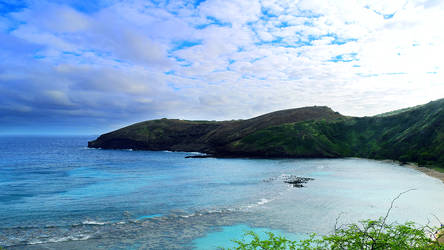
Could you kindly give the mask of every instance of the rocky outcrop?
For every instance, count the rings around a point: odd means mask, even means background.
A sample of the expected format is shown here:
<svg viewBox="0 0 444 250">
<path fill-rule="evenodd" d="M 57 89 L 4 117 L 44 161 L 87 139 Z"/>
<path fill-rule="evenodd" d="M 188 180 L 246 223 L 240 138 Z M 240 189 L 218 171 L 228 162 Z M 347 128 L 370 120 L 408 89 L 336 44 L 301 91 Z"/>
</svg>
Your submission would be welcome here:
<svg viewBox="0 0 444 250">
<path fill-rule="evenodd" d="M 313 178 L 303 177 L 295 176 L 292 175 L 285 177 L 284 182 L 285 183 L 292 185 L 293 187 L 300 188 L 304 187 L 303 183 L 304 184 L 305 184 L 310 181 L 314 180 Z"/>
</svg>

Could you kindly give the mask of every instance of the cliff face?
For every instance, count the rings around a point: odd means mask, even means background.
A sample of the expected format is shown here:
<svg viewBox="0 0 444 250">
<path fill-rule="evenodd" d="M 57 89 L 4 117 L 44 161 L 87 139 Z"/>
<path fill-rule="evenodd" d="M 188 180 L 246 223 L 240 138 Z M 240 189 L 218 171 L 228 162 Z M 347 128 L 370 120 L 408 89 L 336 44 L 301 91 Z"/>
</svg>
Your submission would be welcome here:
<svg viewBox="0 0 444 250">
<path fill-rule="evenodd" d="M 156 150 L 198 151 L 213 154 L 217 156 L 249 156 L 272 157 L 361 157 L 379 159 L 390 159 L 402 161 L 416 162 L 422 165 L 432 165 L 444 167 L 444 98 L 424 105 L 383 114 L 372 117 L 345 117 L 326 107 L 311 107 L 279 111 L 246 120 L 216 122 L 172 120 L 166 119 L 149 121 L 135 124 L 101 136 L 94 141 L 89 142 L 89 147 L 112 148 L 126 148 Z"/>
</svg>

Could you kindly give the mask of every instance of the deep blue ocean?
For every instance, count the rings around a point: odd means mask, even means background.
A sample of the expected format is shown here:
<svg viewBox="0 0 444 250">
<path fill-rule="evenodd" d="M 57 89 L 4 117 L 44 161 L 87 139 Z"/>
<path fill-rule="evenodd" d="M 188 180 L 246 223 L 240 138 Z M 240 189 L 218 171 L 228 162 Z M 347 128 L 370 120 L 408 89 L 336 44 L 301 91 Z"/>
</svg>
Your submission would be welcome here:
<svg viewBox="0 0 444 250">
<path fill-rule="evenodd" d="M 245 229 L 260 232 L 271 231 L 286 235 L 293 239 L 305 238 L 311 231 L 323 234 L 333 231 L 336 218 L 340 215 L 340 223 L 347 223 L 385 215 L 392 199 L 405 190 L 414 189 L 400 197 L 390 215 L 390 220 L 401 222 L 409 220 L 424 224 L 429 220 L 436 224 L 434 215 L 444 220 L 444 183 L 415 170 L 392 163 L 362 159 L 247 159 L 184 158 L 198 153 L 87 149 L 87 142 L 96 137 L 32 137 L 2 136 L 0 142 L 0 246 L 10 249 L 213 249 L 232 246 L 231 239 L 239 239 Z M 283 182 L 290 175 L 315 178 L 302 188 L 296 188 Z"/>
</svg>

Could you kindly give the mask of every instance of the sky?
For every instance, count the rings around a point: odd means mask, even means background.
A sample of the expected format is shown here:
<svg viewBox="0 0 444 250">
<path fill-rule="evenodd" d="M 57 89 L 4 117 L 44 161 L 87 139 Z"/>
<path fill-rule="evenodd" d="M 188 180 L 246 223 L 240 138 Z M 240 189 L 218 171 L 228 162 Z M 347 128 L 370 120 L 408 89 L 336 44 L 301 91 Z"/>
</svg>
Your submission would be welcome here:
<svg viewBox="0 0 444 250">
<path fill-rule="evenodd" d="M 367 116 L 425 103 L 444 97 L 444 0 L 374 0 L 370 1 L 316 0 L 212 0 L 176 1 L 54 0 L 0 0 L 0 134 L 100 134 L 135 122 L 166 117 L 195 120 L 224 120 L 248 118 L 276 110 L 318 105 L 327 106 L 345 115 Z"/>
</svg>

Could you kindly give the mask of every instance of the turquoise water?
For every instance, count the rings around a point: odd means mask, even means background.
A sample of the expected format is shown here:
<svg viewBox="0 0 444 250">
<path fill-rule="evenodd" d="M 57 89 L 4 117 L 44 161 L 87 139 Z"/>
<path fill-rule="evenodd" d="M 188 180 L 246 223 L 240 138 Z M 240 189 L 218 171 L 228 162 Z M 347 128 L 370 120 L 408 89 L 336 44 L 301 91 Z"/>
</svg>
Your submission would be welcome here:
<svg viewBox="0 0 444 250">
<path fill-rule="evenodd" d="M 444 220 L 444 183 L 414 170 L 390 163 L 361 159 L 220 159 L 207 158 L 185 159 L 192 153 L 89 149 L 85 147 L 90 137 L 0 137 L 0 245 L 14 249 L 213 249 L 218 246 L 230 246 L 230 239 L 239 238 L 244 230 L 253 230 L 258 232 L 273 231 L 298 239 L 311 232 L 328 233 L 333 229 L 336 217 L 341 214 L 340 223 L 346 223 L 384 215 L 392 199 L 401 192 L 410 189 L 415 189 L 402 196 L 396 203 L 390 218 L 397 221 L 413 220 L 419 223 L 427 223 L 428 219 L 434 221 L 433 214 Z M 303 188 L 294 188 L 282 182 L 289 175 L 315 178 Z"/>
<path fill-rule="evenodd" d="M 244 235 L 248 232 L 253 232 L 257 234 L 261 239 L 268 239 L 268 233 L 274 233 L 272 234 L 283 236 L 290 240 L 295 241 L 302 240 L 306 238 L 306 234 L 298 235 L 286 232 L 279 230 L 275 230 L 268 228 L 253 228 L 247 225 L 243 224 L 236 224 L 238 225 L 228 226 L 222 227 L 215 231 L 209 233 L 204 237 L 199 238 L 193 241 L 195 250 L 202 250 L 222 248 L 228 249 L 237 246 L 233 240 L 233 239 L 242 240 L 248 242 L 252 240 L 252 237 L 248 235 Z"/>
</svg>

